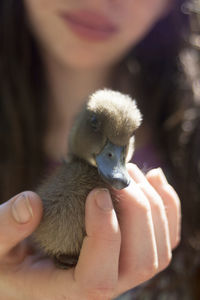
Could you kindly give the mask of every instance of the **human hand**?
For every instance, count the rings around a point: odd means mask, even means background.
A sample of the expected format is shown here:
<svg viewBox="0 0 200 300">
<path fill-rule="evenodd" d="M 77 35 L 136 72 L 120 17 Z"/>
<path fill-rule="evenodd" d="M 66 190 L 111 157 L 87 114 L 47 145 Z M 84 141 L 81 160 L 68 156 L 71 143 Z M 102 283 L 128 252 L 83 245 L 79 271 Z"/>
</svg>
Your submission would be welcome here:
<svg viewBox="0 0 200 300">
<path fill-rule="evenodd" d="M 42 206 L 40 198 L 32 192 L 25 192 L 13 198 L 0 206 L 0 295 L 3 300 L 53 300 L 70 299 L 74 300 L 85 299 L 110 299 L 131 288 L 149 279 L 167 266 L 170 262 L 172 249 L 178 244 L 180 233 L 180 203 L 177 195 L 158 169 L 152 170 L 145 177 L 135 165 L 129 164 L 128 168 L 133 180 L 128 188 L 118 192 L 119 199 L 119 223 L 113 209 L 109 194 L 104 190 L 94 190 L 88 195 L 86 203 L 86 227 L 87 235 L 84 240 L 78 263 L 75 268 L 64 270 L 57 269 L 50 259 L 42 257 L 33 251 L 25 238 L 33 232 L 39 223 L 42 215 Z M 23 203 L 28 210 L 28 214 L 23 208 Z M 27 207 L 27 198 L 30 203 Z M 21 217 L 18 211 L 22 212 Z"/>
</svg>

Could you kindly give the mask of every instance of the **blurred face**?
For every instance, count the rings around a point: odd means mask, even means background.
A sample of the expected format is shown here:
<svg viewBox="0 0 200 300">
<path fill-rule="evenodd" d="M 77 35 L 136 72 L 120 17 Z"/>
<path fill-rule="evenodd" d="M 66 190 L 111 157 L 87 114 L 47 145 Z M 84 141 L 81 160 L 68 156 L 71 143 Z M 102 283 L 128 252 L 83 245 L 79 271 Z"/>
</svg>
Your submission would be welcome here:
<svg viewBox="0 0 200 300">
<path fill-rule="evenodd" d="M 73 68 L 93 68 L 111 65 L 115 63 L 133 46 L 138 42 L 158 19 L 166 12 L 168 0 L 71 0 L 24 0 L 25 7 L 28 17 L 32 32 L 38 41 L 43 52 L 44 56 L 49 56 L 57 60 L 61 65 Z"/>
</svg>

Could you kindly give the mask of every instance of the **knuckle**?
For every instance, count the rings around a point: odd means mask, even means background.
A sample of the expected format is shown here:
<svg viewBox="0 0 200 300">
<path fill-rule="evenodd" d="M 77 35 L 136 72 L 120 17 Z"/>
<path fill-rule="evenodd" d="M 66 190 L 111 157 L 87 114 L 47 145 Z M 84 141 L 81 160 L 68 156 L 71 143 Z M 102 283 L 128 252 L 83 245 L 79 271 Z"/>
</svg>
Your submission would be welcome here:
<svg viewBox="0 0 200 300">
<path fill-rule="evenodd" d="M 135 191 L 136 193 L 136 198 L 139 200 L 135 203 L 137 203 L 137 209 L 143 211 L 143 213 L 149 213 L 151 210 L 150 204 L 147 198 L 143 192 L 143 191 L 145 188 L 145 184 L 143 183 L 138 183 L 137 186 L 137 190 Z"/>
<path fill-rule="evenodd" d="M 150 279 L 158 273 L 158 261 L 157 257 L 153 257 L 155 258 L 150 259 L 143 264 L 137 265 L 134 266 L 129 274 L 128 278 L 126 278 L 126 290 L 130 289 Z"/>
<path fill-rule="evenodd" d="M 166 204 L 166 207 L 168 211 L 177 211 L 177 207 L 175 202 L 173 198 L 168 194 L 170 193 L 166 193 L 167 199 L 168 200 Z"/>
<path fill-rule="evenodd" d="M 131 167 L 134 172 L 140 171 L 138 167 L 135 163 L 131 163 Z"/>
<path fill-rule="evenodd" d="M 177 235 L 174 240 L 172 244 L 172 249 L 174 249 L 179 245 L 181 238 L 180 234 L 177 234 Z"/>
<path fill-rule="evenodd" d="M 150 279 L 157 273 L 157 268 L 150 267 L 148 268 L 145 267 L 145 269 L 138 273 L 137 280 L 140 284 L 141 283 Z"/>
<path fill-rule="evenodd" d="M 173 209 L 179 209 L 180 207 L 180 202 L 179 198 L 177 194 L 171 185 L 168 184 L 168 185 L 162 187 L 164 193 L 166 198 L 167 198 L 168 202 L 168 206 Z"/>
<path fill-rule="evenodd" d="M 137 277 L 139 281 L 139 282 L 143 282 L 147 280 L 148 280 L 154 276 L 155 276 L 156 273 L 158 273 L 158 262 L 157 260 L 153 260 L 151 263 L 151 261 L 147 264 L 141 268 L 137 270 Z"/>
<path fill-rule="evenodd" d="M 181 240 L 181 236 L 180 231 L 177 235 L 175 243 L 175 246 L 173 247 L 177 247 L 179 244 Z"/>
<path fill-rule="evenodd" d="M 144 213 L 145 214 L 147 214 L 151 213 L 151 209 L 150 204 L 148 201 L 149 200 L 144 199 L 140 199 L 140 201 L 138 205 L 138 209 Z"/>
<path fill-rule="evenodd" d="M 143 276 L 148 279 L 154 276 L 158 271 L 158 265 L 157 261 L 155 261 L 151 263 L 145 267 Z"/>
<path fill-rule="evenodd" d="M 156 213 L 159 214 L 160 214 L 165 211 L 164 208 L 163 202 L 162 201 L 160 197 L 158 196 L 154 196 L 152 200 L 152 206 Z"/>
<path fill-rule="evenodd" d="M 162 259 L 162 260 L 159 265 L 159 271 L 161 271 L 167 268 L 169 265 L 171 261 L 172 257 L 172 253 L 170 251 L 169 253 L 165 255 Z"/>
<path fill-rule="evenodd" d="M 178 209 L 180 209 L 181 203 L 180 205 L 180 200 L 178 195 L 174 189 L 170 184 L 169 187 L 169 193 L 171 196 L 172 201 L 174 206 Z"/>
</svg>

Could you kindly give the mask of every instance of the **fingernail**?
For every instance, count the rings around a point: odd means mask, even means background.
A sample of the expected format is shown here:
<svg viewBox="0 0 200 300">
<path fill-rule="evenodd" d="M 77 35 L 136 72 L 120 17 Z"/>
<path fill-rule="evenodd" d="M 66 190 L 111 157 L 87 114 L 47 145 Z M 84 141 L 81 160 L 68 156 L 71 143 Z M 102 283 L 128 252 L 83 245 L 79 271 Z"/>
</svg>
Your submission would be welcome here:
<svg viewBox="0 0 200 300">
<path fill-rule="evenodd" d="M 113 206 L 110 194 L 108 190 L 106 189 L 100 189 L 96 191 L 95 197 L 97 205 L 101 210 L 105 211 L 109 211 L 113 209 Z"/>
<path fill-rule="evenodd" d="M 161 184 L 165 184 L 168 183 L 166 178 L 161 168 L 158 168 L 157 170 L 159 179 Z"/>
<path fill-rule="evenodd" d="M 11 207 L 13 217 L 17 223 L 24 224 L 30 221 L 33 216 L 33 213 L 29 198 L 28 197 L 26 194 L 22 194 L 18 196 L 12 205 L 12 209 Z"/>
</svg>

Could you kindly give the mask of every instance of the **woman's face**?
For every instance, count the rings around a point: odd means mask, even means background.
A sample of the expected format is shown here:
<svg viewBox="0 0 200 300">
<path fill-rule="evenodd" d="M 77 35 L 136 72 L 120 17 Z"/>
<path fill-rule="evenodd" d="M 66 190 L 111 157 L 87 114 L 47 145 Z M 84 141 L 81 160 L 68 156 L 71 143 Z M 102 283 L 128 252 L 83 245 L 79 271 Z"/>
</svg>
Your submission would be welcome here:
<svg viewBox="0 0 200 300">
<path fill-rule="evenodd" d="M 28 17 L 32 32 L 38 41 L 43 52 L 44 56 L 51 56 L 63 65 L 74 68 L 88 68 L 105 67 L 115 63 L 133 46 L 140 40 L 151 27 L 166 11 L 168 6 L 169 0 L 24 0 L 25 7 Z"/>
</svg>

